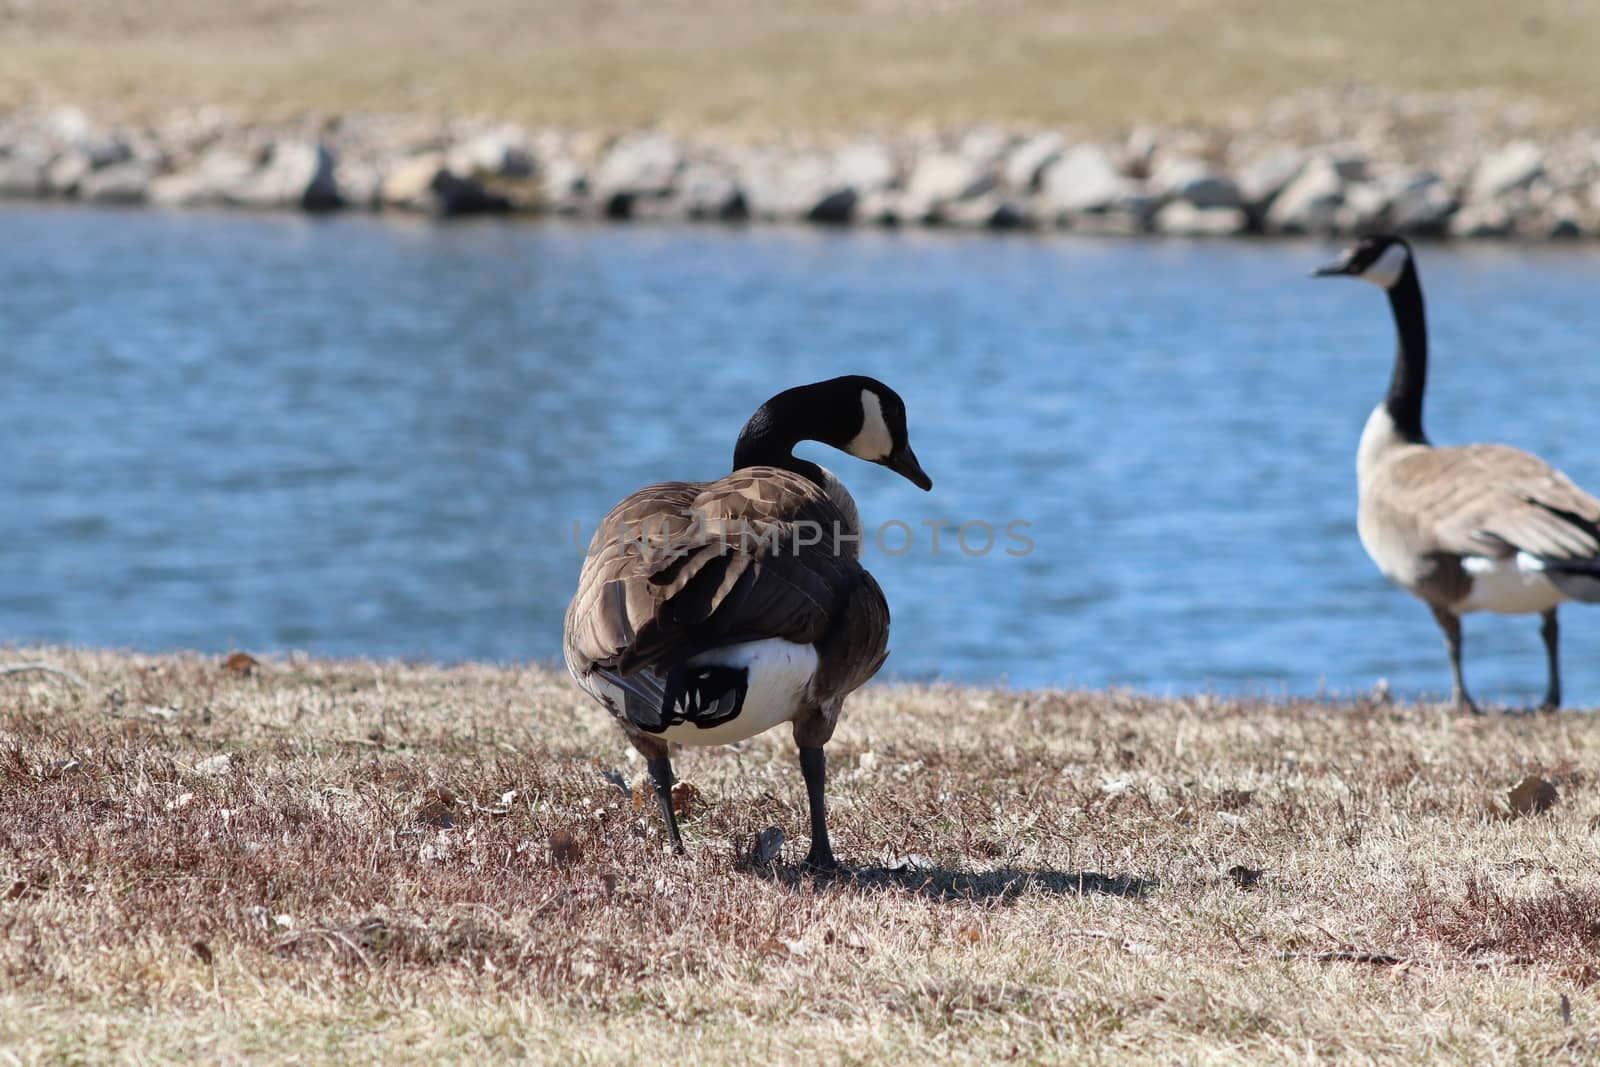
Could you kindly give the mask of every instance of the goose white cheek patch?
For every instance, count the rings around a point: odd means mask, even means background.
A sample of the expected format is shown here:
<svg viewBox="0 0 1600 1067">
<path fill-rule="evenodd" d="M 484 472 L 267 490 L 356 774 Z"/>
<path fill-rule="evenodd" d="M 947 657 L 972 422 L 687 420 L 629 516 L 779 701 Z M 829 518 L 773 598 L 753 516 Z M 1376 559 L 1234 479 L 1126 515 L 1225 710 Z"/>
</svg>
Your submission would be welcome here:
<svg viewBox="0 0 1600 1067">
<path fill-rule="evenodd" d="M 1410 257 L 1405 247 L 1399 244 L 1392 244 L 1370 265 L 1358 276 L 1387 290 L 1398 281 L 1406 266 Z"/>
<path fill-rule="evenodd" d="M 889 456 L 893 448 L 893 441 L 885 420 L 878 396 L 870 390 L 863 390 L 861 396 L 863 411 L 863 425 L 861 430 L 846 446 L 845 451 L 858 458 L 871 462 L 880 462 Z"/>
</svg>

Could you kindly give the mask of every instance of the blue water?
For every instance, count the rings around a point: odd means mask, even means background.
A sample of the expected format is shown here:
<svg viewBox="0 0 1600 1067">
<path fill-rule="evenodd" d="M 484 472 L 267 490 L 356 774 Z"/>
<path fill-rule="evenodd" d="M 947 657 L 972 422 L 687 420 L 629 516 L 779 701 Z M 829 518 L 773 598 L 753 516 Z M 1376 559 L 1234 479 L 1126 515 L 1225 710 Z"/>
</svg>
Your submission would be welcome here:
<svg viewBox="0 0 1600 1067">
<path fill-rule="evenodd" d="M 329 219 L 0 207 L 0 642 L 552 661 L 585 537 L 616 498 L 660 478 L 709 478 L 725 472 L 738 427 L 778 387 L 848 372 L 878 375 L 902 392 L 933 493 L 816 446 L 899 555 L 866 554 L 894 609 L 890 675 L 1267 694 L 1365 691 L 1381 676 L 1403 696 L 1448 688 L 1442 645 L 1426 608 L 1383 582 L 1354 536 L 1354 446 L 1388 378 L 1392 331 L 1376 290 L 1348 281 L 1308 281 L 1333 248 L 1315 243 L 1182 243 L 958 234 L 434 224 L 340 216 Z M 1553 248 L 1427 247 L 1421 254 L 1435 348 L 1428 426 L 1437 441 L 1500 439 L 1537 451 L 1600 489 L 1600 262 L 1591 252 Z M 1467 668 L 1477 696 L 1527 701 L 1544 685 L 1536 618 L 1467 620 Z M 1600 608 L 1564 611 L 1569 703 L 1600 703 Z M 964 554 L 946 527 L 936 555 L 925 522 L 991 523 L 996 546 Z"/>
</svg>

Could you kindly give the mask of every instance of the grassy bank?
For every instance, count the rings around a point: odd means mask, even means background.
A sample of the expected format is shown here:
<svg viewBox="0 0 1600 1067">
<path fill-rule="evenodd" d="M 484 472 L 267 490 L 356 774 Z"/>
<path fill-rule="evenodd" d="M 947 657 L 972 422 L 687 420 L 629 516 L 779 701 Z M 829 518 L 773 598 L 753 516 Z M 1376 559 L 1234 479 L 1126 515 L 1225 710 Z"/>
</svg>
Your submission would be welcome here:
<svg viewBox="0 0 1600 1067">
<path fill-rule="evenodd" d="M 169 0 L 132 6 L 74 0 L 64 3 L 0 4 L 0 101 L 45 96 L 105 107 L 165 110 L 177 102 L 222 103 L 259 111 L 367 109 L 440 113 L 484 112 L 521 120 L 623 125 L 662 118 L 685 126 L 732 123 L 766 129 L 900 122 L 910 119 L 1078 122 L 1097 126 L 1214 117 L 1231 107 L 1257 111 L 1287 93 L 1355 82 L 1396 90 L 1490 92 L 1544 103 L 1558 118 L 1589 118 L 1600 103 L 1600 6 L 1563 0 L 1460 0 L 1445 7 L 1422 0 L 1332 0 L 1314 5 L 1245 0 L 1122 3 L 1111 0 L 816 0 L 798 5 L 768 0 L 677 0 L 647 4 L 569 4 L 554 0 L 368 3 Z"/>
<path fill-rule="evenodd" d="M 1600 1050 L 1600 855 L 1595 723 L 1589 715 L 1445 721 L 1435 709 L 1151 700 L 1131 696 L 884 687 L 859 695 L 831 749 L 834 841 L 855 878 L 816 883 L 793 867 L 804 849 L 804 796 L 786 737 L 682 755 L 689 857 L 663 856 L 655 812 L 615 783 L 640 771 L 607 720 L 554 671 L 283 660 L 236 672 L 215 659 L 42 650 L 24 657 L 75 672 L 86 685 L 38 672 L 0 678 L 0 1060 L 248 1061 L 444 1062 L 473 1055 L 558 1060 L 925 1062 L 931 1057 L 1107 1062 L 1505 1059 L 1575 1062 Z M 1544 815 L 1509 817 L 1505 790 L 1530 772 L 1553 780 L 1560 797 Z M 790 835 L 776 864 L 751 864 L 747 842 L 768 826 Z"/>
</svg>

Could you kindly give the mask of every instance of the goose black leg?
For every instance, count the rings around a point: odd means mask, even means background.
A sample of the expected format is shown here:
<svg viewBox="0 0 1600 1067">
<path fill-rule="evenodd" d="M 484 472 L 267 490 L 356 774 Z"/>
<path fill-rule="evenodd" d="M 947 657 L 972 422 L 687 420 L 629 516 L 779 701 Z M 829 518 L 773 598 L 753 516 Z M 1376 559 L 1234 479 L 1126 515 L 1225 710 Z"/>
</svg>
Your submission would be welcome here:
<svg viewBox="0 0 1600 1067">
<path fill-rule="evenodd" d="M 1548 674 L 1548 688 L 1540 710 L 1545 711 L 1555 711 L 1561 703 L 1561 686 L 1559 662 L 1559 625 L 1557 617 L 1557 609 L 1553 608 L 1542 614 L 1541 633 L 1547 654 Z"/>
<path fill-rule="evenodd" d="M 661 756 L 647 760 L 647 768 L 655 788 L 670 847 L 675 854 L 684 855 L 684 849 L 674 812 L 672 798 L 673 774 L 669 757 Z"/>
<path fill-rule="evenodd" d="M 1480 715 L 1481 711 L 1467 692 L 1462 670 L 1461 655 L 1462 633 L 1460 617 L 1448 609 L 1435 605 L 1430 605 L 1434 616 L 1444 633 L 1452 671 L 1453 701 L 1457 711 Z"/>
<path fill-rule="evenodd" d="M 805 865 L 817 871 L 835 871 L 839 866 L 832 852 L 826 823 L 825 794 L 826 764 L 824 750 L 820 747 L 803 747 L 799 747 L 799 760 L 808 795 L 811 830 L 811 846 L 805 860 Z"/>
</svg>

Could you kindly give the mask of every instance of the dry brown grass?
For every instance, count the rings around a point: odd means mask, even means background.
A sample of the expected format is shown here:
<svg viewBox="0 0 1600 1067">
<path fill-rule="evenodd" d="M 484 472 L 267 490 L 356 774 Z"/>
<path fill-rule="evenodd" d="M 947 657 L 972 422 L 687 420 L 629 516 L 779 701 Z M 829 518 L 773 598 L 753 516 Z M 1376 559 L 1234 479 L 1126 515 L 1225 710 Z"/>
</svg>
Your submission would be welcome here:
<svg viewBox="0 0 1600 1067">
<path fill-rule="evenodd" d="M 1541 102 L 1563 117 L 1589 121 L 1600 102 L 1600 6 L 1575 0 L 1486 0 L 1286 3 L 1268 0 L 658 0 L 643 2 L 536 0 L 345 2 L 341 0 L 165 0 L 136 4 L 96 0 L 0 0 L 0 102 L 43 95 L 99 106 L 164 109 L 176 103 L 221 103 L 268 111 L 369 109 L 494 114 L 519 119 L 580 124 L 666 122 L 804 128 L 928 119 L 1082 123 L 1090 126 L 1217 117 L 1229 108 L 1257 111 L 1288 93 L 1355 82 L 1393 90 L 1445 91 L 1488 89 Z"/>
<path fill-rule="evenodd" d="M 686 858 L 663 855 L 657 816 L 610 780 L 640 771 L 606 717 L 552 670 L 283 660 L 240 674 L 209 657 L 154 657 L 47 649 L 18 654 L 81 674 L 87 689 L 43 673 L 0 676 L 0 1062 L 227 1061 L 451 1062 L 477 1056 L 571 1062 L 653 1061 L 990 1062 L 1590 1061 L 1600 1050 L 1600 857 L 1596 722 L 1590 715 L 1450 721 L 1434 709 L 886 686 L 859 695 L 831 749 L 834 842 L 854 877 L 816 882 L 793 867 L 804 849 L 804 796 L 786 737 L 681 755 L 678 771 L 693 787 Z M 1509 818 L 1504 791 L 1530 772 L 1555 781 L 1561 797 L 1548 814 Z M 791 835 L 778 864 L 754 867 L 740 858 L 753 834 L 772 825 Z M 927 869 L 887 869 L 908 853 L 927 857 Z"/>
</svg>

